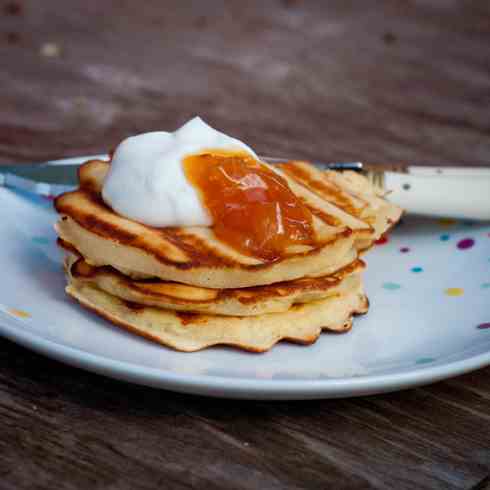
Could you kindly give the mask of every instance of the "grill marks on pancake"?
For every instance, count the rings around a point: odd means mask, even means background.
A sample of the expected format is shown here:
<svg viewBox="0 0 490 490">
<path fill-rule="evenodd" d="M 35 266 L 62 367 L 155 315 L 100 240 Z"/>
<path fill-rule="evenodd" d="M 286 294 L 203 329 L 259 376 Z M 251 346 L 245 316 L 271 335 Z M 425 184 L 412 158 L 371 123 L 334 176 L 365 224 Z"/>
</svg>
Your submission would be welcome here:
<svg viewBox="0 0 490 490">
<path fill-rule="evenodd" d="M 143 312 L 145 310 L 146 306 L 142 304 L 130 301 L 124 300 L 120 298 L 118 298 L 125 307 L 137 313 L 139 312 Z"/>
<path fill-rule="evenodd" d="M 168 298 L 175 302 L 180 302 L 181 304 L 196 303 L 194 304 L 210 303 L 219 298 L 220 294 L 220 290 L 184 285 L 180 283 L 172 282 L 148 280 L 130 281 L 125 283 L 128 288 L 139 293 L 156 298 Z"/>
<path fill-rule="evenodd" d="M 95 267 L 89 264 L 82 259 L 78 259 L 71 267 L 71 273 L 74 277 L 85 278 L 94 278 L 99 274 L 103 272 L 112 272 L 108 266 L 100 267 Z"/>
<path fill-rule="evenodd" d="M 304 199 L 300 199 L 309 209 L 311 213 L 325 223 L 331 226 L 337 227 L 342 226 L 342 222 L 337 218 L 320 210 L 309 205 L 308 204 Z"/>
<path fill-rule="evenodd" d="M 222 296 L 235 296 L 243 304 L 252 304 L 266 298 L 291 295 L 297 292 L 305 292 L 331 289 L 339 285 L 344 278 L 353 273 L 361 270 L 365 268 L 365 263 L 361 260 L 357 260 L 331 275 L 314 278 L 304 278 L 291 281 L 286 281 L 264 286 L 251 287 L 232 290 L 222 290 Z"/>
<path fill-rule="evenodd" d="M 210 242 L 192 233 L 193 228 L 165 228 L 166 238 L 177 247 L 185 252 L 188 259 L 187 264 L 179 264 L 180 268 L 185 268 L 186 265 L 191 268 L 198 264 L 207 266 L 218 267 L 231 267 L 236 265 L 236 261 L 222 254 L 217 253 L 216 248 L 212 246 Z"/>
<path fill-rule="evenodd" d="M 309 207 L 313 214 L 317 215 L 327 225 L 337 222 L 342 226 L 351 227 L 355 232 L 366 230 L 373 231 L 369 225 L 354 214 L 347 212 L 335 202 L 334 196 L 322 195 L 309 187 L 309 181 L 316 181 L 313 177 L 318 170 L 312 169 L 309 177 L 301 179 L 296 176 L 293 172 L 289 173 L 284 170 L 295 164 L 292 163 L 284 163 L 273 167 L 276 172 L 286 179 L 292 191 Z M 297 161 L 295 165 L 301 165 Z M 340 226 L 337 224 L 333 226 Z"/>
<path fill-rule="evenodd" d="M 108 208 L 99 196 L 84 189 L 80 189 L 62 195 L 55 199 L 55 209 L 62 215 L 67 215 L 83 228 L 95 234 L 123 245 L 131 246 L 145 251 L 168 263 L 185 263 L 190 261 L 181 244 L 181 240 L 177 240 L 172 232 L 167 229 L 154 228 L 129 220 L 118 215 Z"/>
<path fill-rule="evenodd" d="M 79 215 L 78 219 L 74 218 L 82 227 L 101 236 L 111 236 L 113 240 L 126 245 L 138 245 L 142 240 L 137 234 L 130 232 L 121 227 L 111 224 L 99 219 L 98 215 L 92 214 L 83 215 Z M 69 216 L 73 217 L 73 213 Z"/>
<path fill-rule="evenodd" d="M 73 245 L 59 237 L 58 237 L 56 242 L 58 246 L 71 253 L 77 256 L 81 256 L 81 255 L 77 249 Z"/>
<path fill-rule="evenodd" d="M 198 323 L 205 324 L 207 321 L 206 315 L 198 313 L 187 312 L 179 311 L 174 311 L 175 315 L 179 318 L 183 326 L 189 325 L 190 324 L 194 324 Z"/>
<path fill-rule="evenodd" d="M 327 199 L 349 214 L 361 218 L 362 210 L 367 206 L 365 204 L 359 208 L 355 206 L 352 198 L 345 192 L 332 182 L 328 180 L 325 174 L 319 171 L 314 172 L 311 167 L 307 167 L 300 162 L 290 162 L 277 165 L 281 170 L 299 183 L 313 191 L 321 197 Z"/>
</svg>

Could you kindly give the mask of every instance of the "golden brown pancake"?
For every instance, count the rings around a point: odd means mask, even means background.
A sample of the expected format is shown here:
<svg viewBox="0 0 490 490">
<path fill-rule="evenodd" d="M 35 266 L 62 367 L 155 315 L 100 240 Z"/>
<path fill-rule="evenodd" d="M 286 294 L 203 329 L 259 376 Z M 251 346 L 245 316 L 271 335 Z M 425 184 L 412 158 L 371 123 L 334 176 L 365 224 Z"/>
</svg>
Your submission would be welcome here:
<svg viewBox="0 0 490 490">
<path fill-rule="evenodd" d="M 371 188 L 367 180 L 360 185 L 359 179 L 351 181 L 348 177 L 330 184 L 339 190 L 328 192 L 311 183 L 322 178 L 322 173 L 299 177 L 291 169 L 300 165 L 303 170 L 311 167 L 292 162 L 281 165 L 278 170 L 294 191 L 315 215 L 313 222 L 317 243 L 313 246 L 302 245 L 289 248 L 280 259 L 270 262 L 241 254 L 216 238 L 211 228 L 199 227 L 173 228 L 154 228 L 127 219 L 115 213 L 102 202 L 100 192 L 109 162 L 90 161 L 80 168 L 80 189 L 59 196 L 54 204 L 61 217 L 56 229 L 62 239 L 74 245 L 91 266 L 110 266 L 133 278 L 158 278 L 201 287 L 222 289 L 249 287 L 293 280 L 307 276 L 322 276 L 330 274 L 352 262 L 360 251 L 365 249 L 401 216 L 400 209 L 380 199 Z"/>
<path fill-rule="evenodd" d="M 359 276 L 351 276 L 358 278 L 357 285 L 348 292 L 317 301 L 295 305 L 285 312 L 243 317 L 198 314 L 180 312 L 147 306 L 122 300 L 99 289 L 92 284 L 78 283 L 70 283 L 66 289 L 67 293 L 74 298 L 83 306 L 124 329 L 180 351 L 192 352 L 214 345 L 225 345 L 256 352 L 265 352 L 282 339 L 303 344 L 310 344 L 316 341 L 323 330 L 346 332 L 351 328 L 353 314 L 366 313 L 369 304 L 363 293 Z"/>
<path fill-rule="evenodd" d="M 336 171 L 322 171 L 306 162 L 294 161 L 278 165 L 284 172 L 320 196 L 334 204 L 347 213 L 360 219 L 371 225 L 374 230 L 373 238 L 376 240 L 399 220 L 401 215 L 401 209 L 382 198 L 384 194 L 374 188 L 366 178 L 357 172 L 351 171 L 340 172 Z"/>
<path fill-rule="evenodd" d="M 401 210 L 383 199 L 365 178 L 354 173 L 322 172 L 303 162 L 286 162 L 274 168 L 312 213 L 316 244 L 290 246 L 279 258 L 270 261 L 241 253 L 216 237 L 211 227 L 156 228 L 144 225 L 118 215 L 103 202 L 100 191 L 111 163 L 95 160 L 80 166 L 80 189 L 58 196 L 54 204 L 61 217 L 56 226 L 60 244 L 67 252 L 65 267 L 68 285 L 65 291 L 83 306 L 123 328 L 177 350 L 191 352 L 215 345 L 226 345 L 257 352 L 266 351 L 282 339 L 304 344 L 313 343 L 323 330 L 346 332 L 351 328 L 353 315 L 367 312 L 368 302 L 362 288 L 361 273 L 365 266 L 358 256 L 400 219 Z"/>
<path fill-rule="evenodd" d="M 332 275 L 315 278 L 304 278 L 272 285 L 233 289 L 211 289 L 155 279 L 134 280 L 109 266 L 96 267 L 89 265 L 82 257 L 69 253 L 65 264 L 69 282 L 76 287 L 86 284 L 91 285 L 105 292 L 124 300 L 139 304 L 173 310 L 231 316 L 252 316 L 287 311 L 292 305 L 314 301 L 349 292 L 359 281 L 358 277 L 365 265 L 362 261 L 358 260 Z"/>
</svg>

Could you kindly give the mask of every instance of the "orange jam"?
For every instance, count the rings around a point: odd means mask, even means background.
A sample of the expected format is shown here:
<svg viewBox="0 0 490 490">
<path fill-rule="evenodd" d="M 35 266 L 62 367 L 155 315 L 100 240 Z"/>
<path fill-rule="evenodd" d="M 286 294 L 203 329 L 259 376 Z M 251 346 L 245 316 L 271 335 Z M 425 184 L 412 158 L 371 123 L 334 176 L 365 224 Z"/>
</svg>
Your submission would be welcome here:
<svg viewBox="0 0 490 490">
<path fill-rule="evenodd" d="M 243 254 L 258 257 L 269 261 L 277 259 L 290 245 L 305 245 L 313 243 L 314 235 L 311 212 L 291 190 L 285 179 L 246 153 L 229 152 L 225 150 L 211 150 L 206 153 L 188 156 L 184 160 L 184 171 L 188 180 L 198 190 L 201 200 L 208 210 L 214 222 L 213 231 L 218 238 Z"/>
</svg>

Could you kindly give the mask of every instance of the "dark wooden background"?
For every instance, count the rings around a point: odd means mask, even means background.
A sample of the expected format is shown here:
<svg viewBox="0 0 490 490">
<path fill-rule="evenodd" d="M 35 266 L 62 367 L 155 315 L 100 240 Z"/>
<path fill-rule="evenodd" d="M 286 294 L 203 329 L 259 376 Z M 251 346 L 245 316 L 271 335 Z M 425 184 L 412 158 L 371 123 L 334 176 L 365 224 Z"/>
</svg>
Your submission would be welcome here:
<svg viewBox="0 0 490 490">
<path fill-rule="evenodd" d="M 0 162 L 31 161 L 105 151 L 129 134 L 159 129 L 172 130 L 197 113 L 215 126 L 242 139 L 263 154 L 337 160 L 350 159 L 472 163 L 490 162 L 490 2 L 485 0 L 281 1 L 41 0 L 0 0 Z M 201 488 L 280 489 L 286 488 L 481 489 L 490 488 L 490 368 L 425 388 L 364 399 L 269 403 L 210 400 L 128 385 L 73 369 L 32 353 L 5 340 L 0 340 L 0 489 L 89 488 Z"/>
</svg>

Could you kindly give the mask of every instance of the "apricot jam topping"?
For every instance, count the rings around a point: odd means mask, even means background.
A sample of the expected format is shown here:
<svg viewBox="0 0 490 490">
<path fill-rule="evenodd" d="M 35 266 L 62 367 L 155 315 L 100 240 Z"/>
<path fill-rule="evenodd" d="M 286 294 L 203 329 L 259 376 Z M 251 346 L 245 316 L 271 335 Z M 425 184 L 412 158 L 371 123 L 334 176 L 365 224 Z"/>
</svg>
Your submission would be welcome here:
<svg viewBox="0 0 490 490">
<path fill-rule="evenodd" d="M 311 212 L 291 190 L 285 179 L 248 154 L 218 150 L 210 150 L 204 153 L 189 156 L 184 159 L 183 166 L 185 174 L 190 183 L 197 189 L 201 199 L 213 219 L 213 231 L 218 238 L 243 254 L 257 257 L 269 261 L 279 258 L 290 245 L 308 245 L 314 243 L 314 234 Z"/>
</svg>

